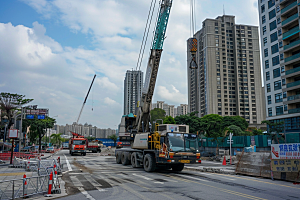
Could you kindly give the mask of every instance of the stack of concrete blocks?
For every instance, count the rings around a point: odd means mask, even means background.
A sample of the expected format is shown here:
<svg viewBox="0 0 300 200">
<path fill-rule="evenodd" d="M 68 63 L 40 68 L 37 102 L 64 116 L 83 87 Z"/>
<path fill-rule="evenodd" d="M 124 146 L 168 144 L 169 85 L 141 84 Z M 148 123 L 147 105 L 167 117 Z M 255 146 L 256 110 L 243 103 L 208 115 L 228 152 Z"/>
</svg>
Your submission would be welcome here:
<svg viewBox="0 0 300 200">
<path fill-rule="evenodd" d="M 271 153 L 269 152 L 248 152 L 250 153 L 242 152 L 238 152 L 236 156 L 236 171 L 234 171 L 238 174 L 242 174 L 262 177 L 271 178 Z M 296 172 L 273 172 L 273 178 L 276 179 L 291 181 L 296 182 L 294 181 L 300 182 L 299 178 L 297 181 L 298 173 Z"/>
</svg>

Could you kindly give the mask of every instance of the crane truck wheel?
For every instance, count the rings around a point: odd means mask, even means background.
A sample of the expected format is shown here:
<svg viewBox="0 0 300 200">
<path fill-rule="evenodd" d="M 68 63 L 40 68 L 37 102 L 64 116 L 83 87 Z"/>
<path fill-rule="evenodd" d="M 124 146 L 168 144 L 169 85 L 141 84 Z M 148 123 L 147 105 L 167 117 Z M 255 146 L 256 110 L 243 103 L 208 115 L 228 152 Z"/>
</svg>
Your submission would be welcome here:
<svg viewBox="0 0 300 200">
<path fill-rule="evenodd" d="M 121 153 L 120 152 L 116 152 L 116 162 L 117 164 L 121 164 Z"/>
<path fill-rule="evenodd" d="M 155 170 L 156 166 L 155 159 L 153 154 L 149 154 L 149 153 L 145 155 L 143 164 L 144 168 L 145 171 L 147 172 L 151 172 Z"/>
<path fill-rule="evenodd" d="M 129 165 L 130 164 L 130 160 L 128 158 L 128 154 L 130 153 L 126 152 L 122 152 L 121 157 L 122 166 L 123 165 Z"/>
<path fill-rule="evenodd" d="M 137 166 L 136 153 L 137 152 L 135 152 L 131 154 L 131 164 L 133 168 L 136 168 Z"/>
<path fill-rule="evenodd" d="M 172 166 L 172 170 L 176 172 L 179 172 L 183 170 L 184 168 L 184 164 L 182 163 L 180 164 L 179 164 Z"/>
</svg>

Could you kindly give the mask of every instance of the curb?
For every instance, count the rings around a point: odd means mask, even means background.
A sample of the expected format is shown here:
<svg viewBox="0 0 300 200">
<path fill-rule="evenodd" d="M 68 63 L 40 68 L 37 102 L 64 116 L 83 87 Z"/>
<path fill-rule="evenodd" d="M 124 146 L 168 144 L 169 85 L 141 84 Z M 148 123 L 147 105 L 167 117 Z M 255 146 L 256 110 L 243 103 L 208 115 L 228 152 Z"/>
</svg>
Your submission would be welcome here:
<svg viewBox="0 0 300 200">
<path fill-rule="evenodd" d="M 234 171 L 227 170 L 225 171 L 222 169 L 211 168 L 209 167 L 201 169 L 197 168 L 188 167 L 184 167 L 185 170 L 194 171 L 206 172 L 213 173 L 227 174 L 232 175 L 236 175 L 236 172 Z"/>
</svg>

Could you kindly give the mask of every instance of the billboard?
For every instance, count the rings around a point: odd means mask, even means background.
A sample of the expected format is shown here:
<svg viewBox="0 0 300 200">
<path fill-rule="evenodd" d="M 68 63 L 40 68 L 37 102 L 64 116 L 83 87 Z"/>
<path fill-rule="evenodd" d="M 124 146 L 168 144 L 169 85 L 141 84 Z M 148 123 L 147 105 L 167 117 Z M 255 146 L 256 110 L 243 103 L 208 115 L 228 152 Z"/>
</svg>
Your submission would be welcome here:
<svg viewBox="0 0 300 200">
<path fill-rule="evenodd" d="M 272 159 L 300 159 L 300 143 L 290 143 L 288 144 L 272 144 L 271 147 L 271 151 Z"/>
<path fill-rule="evenodd" d="M 300 160 L 298 159 L 293 159 L 289 160 L 272 160 L 272 171 L 285 172 L 298 172 L 300 169 Z"/>
</svg>

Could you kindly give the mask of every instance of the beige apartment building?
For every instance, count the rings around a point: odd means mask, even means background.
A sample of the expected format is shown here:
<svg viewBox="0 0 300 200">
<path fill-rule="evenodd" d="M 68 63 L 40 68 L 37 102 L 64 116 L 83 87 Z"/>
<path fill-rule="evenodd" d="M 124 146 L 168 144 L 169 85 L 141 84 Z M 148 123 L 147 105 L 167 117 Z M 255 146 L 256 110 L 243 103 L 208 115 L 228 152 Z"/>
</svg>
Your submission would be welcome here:
<svg viewBox="0 0 300 200">
<path fill-rule="evenodd" d="M 238 115 L 246 119 L 249 124 L 255 126 L 265 119 L 265 113 L 264 92 L 262 88 L 260 55 L 258 27 L 249 25 L 241 25 L 235 24 L 235 16 L 225 15 L 219 16 L 215 19 L 205 19 L 202 23 L 202 29 L 197 32 L 194 36 L 198 41 L 198 50 L 196 56 L 198 69 L 191 69 L 189 65 L 192 56 L 187 52 L 188 98 L 189 112 L 199 111 L 198 116 L 201 117 L 208 114 L 218 114 L 222 116 L 234 116 Z"/>
</svg>

